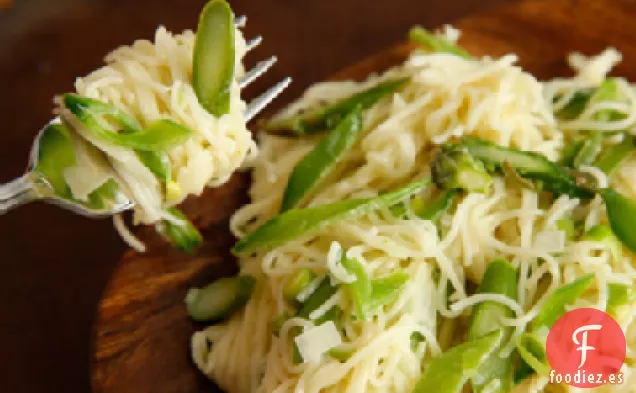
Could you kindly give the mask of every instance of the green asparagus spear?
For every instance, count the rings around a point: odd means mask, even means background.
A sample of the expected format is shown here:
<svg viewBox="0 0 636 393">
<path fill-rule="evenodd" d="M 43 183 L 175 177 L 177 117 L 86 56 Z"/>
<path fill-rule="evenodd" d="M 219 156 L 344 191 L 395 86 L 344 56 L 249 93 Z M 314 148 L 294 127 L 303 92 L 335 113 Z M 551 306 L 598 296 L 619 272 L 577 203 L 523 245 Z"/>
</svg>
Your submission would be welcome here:
<svg viewBox="0 0 636 393">
<path fill-rule="evenodd" d="M 598 157 L 602 149 L 602 144 L 604 137 L 603 133 L 599 132 L 593 132 L 583 143 L 580 150 L 579 150 L 572 163 L 574 168 L 579 168 L 580 166 L 592 164 Z"/>
<path fill-rule="evenodd" d="M 633 229 L 636 221 L 636 200 L 627 197 L 609 188 L 600 191 L 601 195 L 605 201 L 607 217 L 613 232 L 621 241 L 626 246 L 633 252 L 636 252 L 636 233 Z"/>
<path fill-rule="evenodd" d="M 614 283 L 608 284 L 608 292 L 609 292 L 606 310 L 608 314 L 618 320 L 627 315 L 631 312 L 631 306 L 634 302 L 634 290 L 633 286 L 629 285 Z"/>
<path fill-rule="evenodd" d="M 265 248 L 269 248 L 310 233 L 324 226 L 339 220 L 344 220 L 357 218 L 377 209 L 391 206 L 407 198 L 420 190 L 428 184 L 430 180 L 424 179 L 405 186 L 399 189 L 373 198 L 353 199 L 309 208 L 289 210 L 265 223 L 243 238 L 234 246 L 233 253 L 242 254 L 253 252 Z"/>
<path fill-rule="evenodd" d="M 407 78 L 396 79 L 384 81 L 373 87 L 351 96 L 343 100 L 319 109 L 296 115 L 289 118 L 274 119 L 260 125 L 267 131 L 289 131 L 296 135 L 312 134 L 321 131 L 331 130 L 341 122 L 344 117 L 357 107 L 364 110 L 372 106 L 381 99 L 396 91 L 405 85 L 410 80 Z"/>
<path fill-rule="evenodd" d="M 557 228 L 562 231 L 564 231 L 566 235 L 566 239 L 570 240 L 574 240 L 577 236 L 577 230 L 575 221 L 571 219 L 561 219 L 556 222 Z"/>
<path fill-rule="evenodd" d="M 492 183 L 492 178 L 487 172 L 482 162 L 476 159 L 463 146 L 458 148 L 439 150 L 431 163 L 432 178 L 436 185 L 442 189 L 451 190 L 461 189 L 471 192 L 485 192 Z"/>
<path fill-rule="evenodd" d="M 215 116 L 219 117 L 229 112 L 230 106 L 230 89 L 234 77 L 236 60 L 235 51 L 235 38 L 234 15 L 228 3 L 223 0 L 213 0 L 208 2 L 201 13 L 194 46 L 192 83 L 196 94 L 201 104 L 207 111 Z"/>
<path fill-rule="evenodd" d="M 367 320 L 369 316 L 369 305 L 373 289 L 371 279 L 360 261 L 354 258 L 349 258 L 343 257 L 341 261 L 342 264 L 345 269 L 356 278 L 354 282 L 344 285 L 353 301 L 357 317 L 362 320 Z"/>
<path fill-rule="evenodd" d="M 191 288 L 186 295 L 185 302 L 188 314 L 196 321 L 210 321 L 217 320 L 228 317 L 232 312 L 246 304 L 250 297 L 256 282 L 254 278 L 246 275 L 241 276 L 221 278 L 203 288 Z"/>
<path fill-rule="evenodd" d="M 158 232 L 181 250 L 189 254 L 193 254 L 202 243 L 203 239 L 202 236 L 198 230 L 181 211 L 174 207 L 169 209 L 166 211 L 181 223 L 177 223 L 167 220 L 163 220 L 158 226 Z"/>
<path fill-rule="evenodd" d="M 296 271 L 288 278 L 283 287 L 283 293 L 287 300 L 293 303 L 297 303 L 297 296 L 305 290 L 313 281 L 316 277 L 312 270 L 307 268 L 303 268 Z"/>
<path fill-rule="evenodd" d="M 589 199 L 594 196 L 593 185 L 584 183 L 583 178 L 575 176 L 564 168 L 550 161 L 542 155 L 537 153 L 520 151 L 516 149 L 499 146 L 487 141 L 475 138 L 465 138 L 461 146 L 465 146 L 470 154 L 484 162 L 487 168 L 495 170 L 500 170 L 506 162 L 519 173 L 522 177 L 541 182 L 546 189 L 559 194 L 567 194 L 574 197 Z"/>
<path fill-rule="evenodd" d="M 588 274 L 557 289 L 546 301 L 536 318 L 533 320 L 531 330 L 520 336 L 517 340 L 516 347 L 523 360 L 537 372 L 542 375 L 546 375 L 550 370 L 547 360 L 545 346 L 549 330 L 553 325 L 566 311 L 566 306 L 571 304 L 581 296 L 589 286 L 594 278 L 594 274 Z"/>
<path fill-rule="evenodd" d="M 64 177 L 64 170 L 69 167 L 74 166 L 76 162 L 75 150 L 68 130 L 63 124 L 51 124 L 45 128 L 40 137 L 37 166 L 36 164 L 34 171 L 41 176 L 52 189 L 55 195 L 64 198 L 72 198 L 71 191 Z"/>
<path fill-rule="evenodd" d="M 331 285 L 329 276 L 325 276 L 317 287 L 302 304 L 296 315 L 298 317 L 309 319 L 310 314 L 327 301 L 332 296 L 336 293 L 338 287 Z M 341 311 L 336 305 L 330 309 L 321 317 L 314 321 L 317 326 L 329 320 L 336 322 L 339 317 Z M 295 343 L 294 344 L 292 357 L 294 364 L 300 364 L 303 360 L 301 355 Z M 294 338 L 302 333 L 302 329 L 298 327 L 291 330 L 291 334 Z"/>
<path fill-rule="evenodd" d="M 457 194 L 457 190 L 449 190 L 433 201 L 429 204 L 425 204 L 422 199 L 416 196 L 413 199 L 411 207 L 416 215 L 421 218 L 426 220 L 435 221 L 439 220 L 440 217 L 451 208 Z"/>
<path fill-rule="evenodd" d="M 621 142 L 610 147 L 602 154 L 594 165 L 604 172 L 607 176 L 611 176 L 620 166 L 626 159 L 630 157 L 636 149 L 636 142 L 634 137 L 627 133 L 625 133 L 622 141 Z"/>
<path fill-rule="evenodd" d="M 314 311 L 319 307 L 332 296 L 334 295 L 337 290 L 337 286 L 332 286 L 330 282 L 330 278 L 326 275 L 322 280 L 318 286 L 314 291 L 303 303 L 300 309 L 297 314 L 297 316 L 302 318 L 309 319 L 310 314 Z"/>
<path fill-rule="evenodd" d="M 594 274 L 588 274 L 564 285 L 558 289 L 547 299 L 538 315 L 533 321 L 533 330 L 543 327 L 551 328 L 554 323 L 566 312 L 566 306 L 572 303 L 582 295 L 592 282 L 595 276 Z"/>
<path fill-rule="evenodd" d="M 566 120 L 570 120 L 574 119 L 580 115 L 583 111 L 587 105 L 591 97 L 596 89 L 582 89 L 584 90 L 577 91 L 570 100 L 565 107 L 556 113 L 555 114 L 557 117 Z"/>
<path fill-rule="evenodd" d="M 65 94 L 62 98 L 66 108 L 82 122 L 95 137 L 118 146 L 127 147 L 139 151 L 164 151 L 182 143 L 189 137 L 192 131 L 185 127 L 167 119 L 157 120 L 144 129 L 133 117 L 114 107 L 100 101 L 72 94 Z M 111 125 L 113 119 L 122 127 L 123 133 Z"/>
<path fill-rule="evenodd" d="M 409 278 L 408 274 L 401 272 L 394 272 L 387 276 L 371 279 L 360 261 L 354 258 L 342 258 L 342 264 L 350 273 L 356 277 L 356 281 L 344 285 L 354 302 L 356 311 L 356 316 L 362 320 L 368 320 L 381 307 L 394 301 L 397 296 Z"/>
<path fill-rule="evenodd" d="M 115 200 L 116 196 L 119 191 L 119 184 L 113 179 L 111 178 L 88 195 L 88 201 L 83 203 L 89 208 L 98 210 L 107 209 L 110 203 Z"/>
<path fill-rule="evenodd" d="M 381 307 L 395 301 L 399 294 L 410 277 L 407 273 L 400 271 L 396 271 L 388 275 L 376 278 L 372 280 L 372 290 L 371 297 L 368 309 L 373 313 L 377 311 Z"/>
<path fill-rule="evenodd" d="M 561 152 L 561 157 L 558 163 L 564 167 L 574 167 L 574 162 L 577 156 L 583 147 L 586 142 L 582 140 L 578 140 L 564 146 Z"/>
<path fill-rule="evenodd" d="M 574 167 L 577 168 L 582 165 L 591 165 L 598 157 L 602 149 L 603 140 L 608 133 L 594 131 L 584 142 L 579 152 L 576 156 L 573 162 Z M 590 98 L 589 103 L 590 104 L 606 101 L 615 101 L 619 99 L 619 95 L 617 81 L 615 78 L 608 78 L 603 82 Z M 603 110 L 595 113 L 594 118 L 600 121 L 609 121 L 613 119 L 622 117 L 622 115 L 612 110 Z"/>
<path fill-rule="evenodd" d="M 283 196 L 281 212 L 288 210 L 301 204 L 335 168 L 351 147 L 358 139 L 362 130 L 362 113 L 359 105 L 339 123 L 337 127 L 324 137 L 309 154 L 304 157 L 302 161 L 295 166 L 291 174 Z"/>
<path fill-rule="evenodd" d="M 409 33 L 409 37 L 410 41 L 414 42 L 433 52 L 441 52 L 450 53 L 467 59 L 472 58 L 470 54 L 462 48 L 440 36 L 435 35 L 420 25 L 413 26 Z"/>
<path fill-rule="evenodd" d="M 501 340 L 502 335 L 501 331 L 496 331 L 483 337 L 463 343 L 443 353 L 432 359 L 426 368 L 422 376 L 411 393 L 427 393 L 431 392 L 442 393 L 457 393 L 461 392 L 464 385 L 470 378 L 481 378 L 478 370 L 481 365 L 498 346 Z"/>
<path fill-rule="evenodd" d="M 473 340 L 495 331 L 502 331 L 502 342 L 507 342 L 515 328 L 502 326 L 500 321 L 502 317 L 514 317 L 513 311 L 506 306 L 496 302 L 483 302 L 474 307 L 469 324 L 468 339 Z M 477 393 L 482 392 L 490 380 L 499 379 L 499 388 L 489 391 L 493 393 L 503 393 L 508 392 L 512 389 L 513 369 L 513 358 L 512 354 L 503 359 L 496 351 L 483 360 L 478 372 L 482 379 L 472 379 L 473 390 Z M 489 264 L 476 293 L 486 293 L 501 294 L 515 301 L 517 293 L 517 272 L 511 264 L 504 260 L 498 260 Z"/>
</svg>

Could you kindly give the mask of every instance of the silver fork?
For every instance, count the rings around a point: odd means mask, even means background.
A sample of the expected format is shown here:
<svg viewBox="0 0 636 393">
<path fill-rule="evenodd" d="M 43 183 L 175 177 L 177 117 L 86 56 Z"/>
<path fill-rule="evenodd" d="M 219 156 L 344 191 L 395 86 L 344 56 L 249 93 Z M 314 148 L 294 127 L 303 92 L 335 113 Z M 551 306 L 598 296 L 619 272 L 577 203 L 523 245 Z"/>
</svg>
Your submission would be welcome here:
<svg viewBox="0 0 636 393">
<path fill-rule="evenodd" d="M 67 200 L 56 196 L 51 186 L 33 170 L 38 162 L 40 139 L 46 126 L 35 137 L 29 156 L 29 168 L 25 174 L 16 179 L 5 184 L 0 184 L 0 215 L 19 206 L 36 200 L 40 200 L 60 206 L 77 214 L 92 218 L 102 218 L 118 214 L 134 207 L 134 203 L 120 193 L 113 204 L 108 209 L 102 210 L 90 208 L 79 202 Z M 248 122 L 252 119 L 290 84 L 291 78 L 287 77 L 282 80 L 251 101 L 247 106 L 245 115 Z M 243 89 L 267 71 L 277 60 L 276 55 L 270 58 L 259 62 L 239 80 L 239 87 Z M 263 39 L 260 35 L 247 42 L 247 52 L 258 46 Z M 245 26 L 247 18 L 243 15 L 235 19 L 236 26 L 240 28 Z M 48 124 L 59 122 L 58 117 Z"/>
</svg>

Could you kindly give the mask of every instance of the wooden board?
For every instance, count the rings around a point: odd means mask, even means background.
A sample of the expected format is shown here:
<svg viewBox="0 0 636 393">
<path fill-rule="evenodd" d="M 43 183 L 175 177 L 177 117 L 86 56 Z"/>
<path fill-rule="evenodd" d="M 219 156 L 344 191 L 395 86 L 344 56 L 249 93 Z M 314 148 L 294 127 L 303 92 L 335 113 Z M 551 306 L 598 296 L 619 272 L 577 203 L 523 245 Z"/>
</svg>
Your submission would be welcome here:
<svg viewBox="0 0 636 393">
<path fill-rule="evenodd" d="M 196 200 L 188 200 L 183 208 L 202 230 L 207 242 L 197 255 L 192 257 L 181 254 L 163 242 L 148 229 L 140 234 L 151 250 L 144 255 L 129 251 L 124 255 L 103 296 L 95 323 L 92 357 L 92 383 L 95 393 L 170 393 L 219 392 L 216 388 L 194 368 L 189 356 L 189 338 L 193 331 L 202 327 L 189 321 L 183 306 L 184 293 L 191 285 L 201 285 L 234 269 L 234 260 L 229 251 L 234 241 L 228 230 L 228 219 L 236 208 L 247 201 L 246 192 L 249 183 L 249 174 L 236 174 L 229 183 L 220 189 L 210 190 Z M 593 55 L 608 46 L 615 46 L 624 53 L 623 64 L 614 72 L 636 80 L 636 39 L 636 24 L 632 22 L 636 11 L 636 2 L 625 0 L 608 1 L 574 0 L 533 0 L 515 4 L 459 21 L 455 25 L 463 30 L 461 44 L 475 55 L 499 56 L 511 52 L 518 54 L 522 66 L 540 78 L 569 74 L 565 56 L 573 50 Z M 386 68 L 403 60 L 409 51 L 408 45 L 402 44 L 363 61 L 336 75 L 336 79 L 362 78 L 369 73 Z"/>
</svg>

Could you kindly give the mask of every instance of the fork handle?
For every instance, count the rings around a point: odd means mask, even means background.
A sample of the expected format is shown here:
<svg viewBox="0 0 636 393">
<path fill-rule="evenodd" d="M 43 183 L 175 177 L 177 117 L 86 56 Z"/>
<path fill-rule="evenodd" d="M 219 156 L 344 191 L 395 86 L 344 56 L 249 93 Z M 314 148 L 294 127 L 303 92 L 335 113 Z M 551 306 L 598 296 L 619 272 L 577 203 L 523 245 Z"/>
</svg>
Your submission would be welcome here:
<svg viewBox="0 0 636 393">
<path fill-rule="evenodd" d="M 35 189 L 35 185 L 29 172 L 24 175 L 5 184 L 0 185 L 0 215 L 4 214 L 9 211 L 19 206 L 39 198 Z"/>
<path fill-rule="evenodd" d="M 14 197 L 18 195 L 23 192 L 33 188 L 33 183 L 31 179 L 30 173 L 27 173 L 22 176 L 15 179 L 5 184 L 0 185 L 0 201 L 6 200 Z"/>
</svg>

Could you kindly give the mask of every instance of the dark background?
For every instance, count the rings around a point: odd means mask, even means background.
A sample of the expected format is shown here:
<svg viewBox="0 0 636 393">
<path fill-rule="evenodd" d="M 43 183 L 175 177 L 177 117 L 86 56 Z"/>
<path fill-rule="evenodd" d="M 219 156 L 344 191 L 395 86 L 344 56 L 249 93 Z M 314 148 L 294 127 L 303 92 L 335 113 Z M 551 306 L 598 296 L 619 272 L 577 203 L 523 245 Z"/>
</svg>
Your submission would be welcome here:
<svg viewBox="0 0 636 393">
<path fill-rule="evenodd" d="M 90 390 L 88 368 L 92 321 L 101 292 L 125 247 L 113 230 L 109 220 L 92 221 L 45 204 L 32 204 L 0 217 L 0 391 L 13 393 L 32 392 L 86 392 Z M 73 79 L 101 66 L 104 55 L 116 46 L 129 43 L 138 38 L 151 38 L 159 23 L 174 31 L 195 27 L 203 0 L 0 0 L 0 184 L 24 172 L 33 135 L 51 118 L 53 95 L 72 90 Z M 247 58 L 247 65 L 276 53 L 280 62 L 247 93 L 258 91 L 287 75 L 294 77 L 294 83 L 276 106 L 296 96 L 310 83 L 323 79 L 349 64 L 404 39 L 409 26 L 418 23 L 432 28 L 511 0 L 231 0 L 236 15 L 249 15 L 246 37 L 263 34 L 264 43 Z"/>
</svg>

